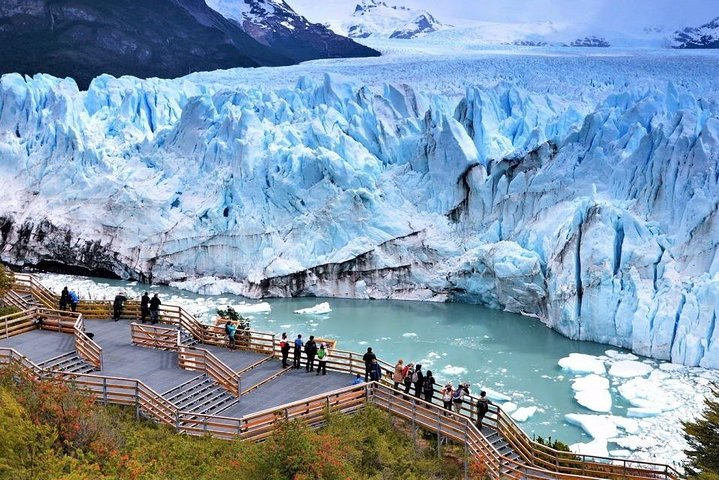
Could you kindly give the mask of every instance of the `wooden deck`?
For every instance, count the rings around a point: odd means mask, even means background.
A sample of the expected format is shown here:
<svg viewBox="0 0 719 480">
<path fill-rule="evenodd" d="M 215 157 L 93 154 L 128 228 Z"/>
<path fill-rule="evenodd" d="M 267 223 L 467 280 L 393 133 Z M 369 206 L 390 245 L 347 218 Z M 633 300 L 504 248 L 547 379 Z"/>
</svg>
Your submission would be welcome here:
<svg viewBox="0 0 719 480">
<path fill-rule="evenodd" d="M 297 419 L 313 426 L 324 424 L 328 410 L 349 414 L 369 403 L 411 423 L 413 427 L 436 432 L 438 441 L 446 439 L 465 445 L 465 478 L 469 457 L 483 462 L 490 478 L 543 479 L 583 479 L 672 480 L 679 478 L 678 472 L 667 465 L 559 452 L 535 442 L 524 433 L 500 407 L 491 406 L 481 433 L 476 426 L 476 397 L 464 403 L 460 413 L 446 411 L 439 404 L 439 396 L 435 394 L 434 403 L 407 397 L 392 389 L 388 379 L 349 387 L 355 373 L 364 371 L 361 354 L 333 349 L 326 376 L 303 369 L 283 369 L 280 362 L 279 341 L 274 335 L 258 332 L 243 332 L 238 343 L 240 350 L 227 350 L 222 328 L 204 326 L 180 307 L 163 305 L 161 309 L 161 324 L 156 326 L 137 325 L 138 306 L 131 303 L 120 322 L 109 321 L 110 302 L 97 301 L 81 303 L 78 314 L 53 310 L 58 298 L 46 289 L 31 275 L 16 274 L 13 292 L 4 299 L 24 311 L 0 318 L 0 364 L 15 362 L 40 379 L 54 377 L 86 389 L 100 402 L 134 406 L 137 413 L 174 427 L 182 433 L 258 441 L 267 438 L 281 419 Z M 393 366 L 380 360 L 383 369 L 390 372 Z"/>
</svg>

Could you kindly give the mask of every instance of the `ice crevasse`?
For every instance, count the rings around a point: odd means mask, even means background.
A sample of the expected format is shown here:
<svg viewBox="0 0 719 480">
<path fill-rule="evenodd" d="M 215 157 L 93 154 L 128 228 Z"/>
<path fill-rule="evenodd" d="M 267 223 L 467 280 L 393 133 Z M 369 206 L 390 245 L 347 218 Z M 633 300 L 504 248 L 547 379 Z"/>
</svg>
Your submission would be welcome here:
<svg viewBox="0 0 719 480">
<path fill-rule="evenodd" d="M 719 301 L 719 105 L 672 85 L 612 94 L 594 106 L 572 102 L 555 95 L 530 93 L 510 84 L 467 88 L 461 98 L 422 94 L 405 85 L 388 85 L 378 90 L 332 75 L 318 81 L 302 77 L 294 88 L 226 87 L 189 81 L 98 77 L 84 93 L 71 81 L 40 75 L 30 78 L 9 74 L 0 78 L 0 180 L 6 188 L 0 208 L 0 256 L 9 263 L 45 265 L 52 261 L 125 277 L 147 277 L 200 291 L 222 278 L 222 289 L 252 297 L 302 295 L 465 301 L 538 317 L 566 336 L 629 348 L 637 354 L 719 369 L 719 329 L 715 328 Z"/>
</svg>

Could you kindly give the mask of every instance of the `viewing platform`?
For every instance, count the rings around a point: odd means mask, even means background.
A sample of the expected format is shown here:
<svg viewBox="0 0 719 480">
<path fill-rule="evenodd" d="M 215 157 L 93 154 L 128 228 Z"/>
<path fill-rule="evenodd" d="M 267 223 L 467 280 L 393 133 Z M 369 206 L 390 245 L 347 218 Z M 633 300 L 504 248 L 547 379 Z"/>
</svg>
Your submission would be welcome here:
<svg viewBox="0 0 719 480">
<path fill-rule="evenodd" d="M 325 376 L 305 371 L 305 354 L 299 369 L 282 368 L 279 340 L 274 334 L 238 330 L 236 349 L 228 349 L 223 327 L 202 324 L 180 307 L 162 304 L 158 325 L 139 324 L 139 303 L 127 302 L 120 321 L 111 321 L 111 301 L 80 302 L 77 312 L 55 310 L 59 299 L 30 275 L 15 274 L 15 284 L 3 301 L 19 308 L 21 312 L 0 318 L 0 364 L 17 363 L 38 379 L 56 378 L 88 390 L 100 403 L 125 405 L 135 408 L 136 414 L 171 426 L 181 433 L 258 441 L 269 437 L 278 421 L 296 419 L 313 426 L 322 426 L 329 411 L 347 414 L 371 404 L 420 428 L 436 433 L 439 449 L 446 440 L 465 447 L 465 477 L 470 461 L 484 464 L 491 478 L 544 479 L 678 479 L 680 473 L 666 465 L 589 456 L 558 451 L 532 441 L 499 407 L 492 405 L 481 431 L 477 428 L 476 397 L 463 402 L 460 414 L 443 409 L 437 390 L 432 403 L 395 391 L 386 375 L 381 381 L 351 385 L 356 373 L 365 373 L 361 354 L 331 348 Z M 393 372 L 394 366 L 380 360 L 383 372 Z"/>
</svg>

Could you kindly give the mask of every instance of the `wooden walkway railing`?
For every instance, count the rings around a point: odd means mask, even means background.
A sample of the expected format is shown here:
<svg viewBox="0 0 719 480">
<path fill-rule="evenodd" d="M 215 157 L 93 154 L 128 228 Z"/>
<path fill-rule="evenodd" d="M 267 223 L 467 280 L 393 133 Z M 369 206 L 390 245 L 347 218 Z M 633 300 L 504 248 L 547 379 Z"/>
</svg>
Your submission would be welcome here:
<svg viewBox="0 0 719 480">
<path fill-rule="evenodd" d="M 171 351 L 177 351 L 180 343 L 180 333 L 178 329 L 174 327 L 169 328 L 163 326 L 140 324 L 133 322 L 130 324 L 131 330 L 131 338 L 133 344 L 143 347 L 154 348 Z"/>
<path fill-rule="evenodd" d="M 262 439 L 272 431 L 270 418 L 302 418 L 311 424 L 319 418 L 319 403 L 324 402 L 343 408 L 346 404 L 350 410 L 361 396 L 359 392 L 393 414 L 407 419 L 411 416 L 418 425 L 460 442 L 487 465 L 494 478 L 559 478 L 676 479 L 681 475 L 675 470 L 667 465 L 561 452 L 537 443 L 530 439 L 500 407 L 493 406 L 485 419 L 485 425 L 495 429 L 521 457 L 523 461 L 495 455 L 486 439 L 474 424 L 476 417 L 476 396 L 464 402 L 460 415 L 448 412 L 436 404 L 417 399 L 407 400 L 388 386 L 390 380 L 384 376 L 381 382 L 341 390 L 248 416 L 241 419 L 175 411 L 172 424 L 189 434 L 208 433 L 226 438 L 238 435 L 242 438 Z M 161 306 L 161 321 L 179 326 L 201 343 L 225 346 L 225 336 L 222 327 L 202 325 L 181 307 L 165 305 Z M 192 369 L 215 372 L 213 378 L 220 384 L 226 383 L 228 372 L 221 367 L 225 364 L 215 358 L 219 365 L 198 348 L 181 347 Z M 236 346 L 280 357 L 279 341 L 274 335 L 260 332 L 240 332 L 243 336 Z M 350 374 L 365 373 L 361 354 L 342 350 L 332 350 L 327 369 Z M 54 306 L 58 298 L 44 287 L 31 275 L 15 274 L 16 291 L 30 291 L 43 305 Z M 111 301 L 81 302 L 78 311 L 87 312 L 88 318 L 110 318 Z M 136 402 L 147 404 L 151 411 L 158 411 L 158 417 L 164 422 L 169 413 L 160 406 L 161 402 L 138 385 L 136 397 L 143 391 L 144 397 Z M 14 318 L 17 322 L 14 327 L 19 332 L 28 325 L 22 315 Z M 125 310 L 123 318 L 140 313 L 130 301 L 130 308 Z M 239 391 L 239 374 L 236 385 L 222 385 L 231 393 Z M 393 365 L 380 360 L 381 367 L 388 373 L 393 372 Z M 83 377 L 102 377 L 89 375 Z"/>
<path fill-rule="evenodd" d="M 192 346 L 180 345 L 178 348 L 178 360 L 180 368 L 192 371 L 199 371 L 204 373 L 229 393 L 235 397 L 239 397 L 241 393 L 241 383 L 240 376 L 208 350 Z"/>
</svg>

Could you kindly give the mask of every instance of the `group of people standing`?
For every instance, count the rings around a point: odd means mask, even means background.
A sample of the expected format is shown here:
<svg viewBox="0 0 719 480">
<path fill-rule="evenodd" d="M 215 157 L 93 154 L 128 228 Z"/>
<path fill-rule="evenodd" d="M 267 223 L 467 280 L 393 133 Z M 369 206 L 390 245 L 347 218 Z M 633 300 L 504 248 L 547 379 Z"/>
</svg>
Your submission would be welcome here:
<svg viewBox="0 0 719 480">
<path fill-rule="evenodd" d="M 327 362 L 330 356 L 328 346 L 324 343 L 317 343 L 314 336 L 310 336 L 308 341 L 304 342 L 300 333 L 295 340 L 290 342 L 286 332 L 281 334 L 280 344 L 280 348 L 282 355 L 282 364 L 284 369 L 289 367 L 288 357 L 291 349 L 293 349 L 293 358 L 292 369 L 301 369 L 301 355 L 304 350 L 306 357 L 305 371 L 309 373 L 314 371 L 315 361 L 317 359 L 317 366 L 316 375 L 326 375 L 327 369 Z"/>
<path fill-rule="evenodd" d="M 148 292 L 144 292 L 140 301 L 140 308 L 141 322 L 145 324 L 149 315 L 152 324 L 157 324 L 159 320 L 159 308 L 162 303 L 157 293 L 150 299 Z M 127 300 L 127 298 L 124 292 L 120 292 L 116 296 L 113 303 L 113 320 L 118 321 L 122 315 L 124 304 Z"/>
<path fill-rule="evenodd" d="M 72 312 L 75 312 L 79 301 L 79 297 L 77 293 L 73 290 L 69 291 L 67 286 L 65 286 L 62 291 L 60 296 L 59 303 L 59 310 L 67 310 L 68 303 L 70 307 Z"/>
<path fill-rule="evenodd" d="M 158 323 L 159 317 L 159 308 L 162 303 L 157 293 L 150 299 L 148 292 L 145 292 L 141 298 L 141 322 L 145 323 L 149 315 L 152 325 Z M 66 310 L 69 304 L 71 311 L 75 312 L 79 302 L 79 295 L 73 290 L 69 290 L 66 285 L 62 291 L 59 300 L 59 306 L 60 310 Z M 125 303 L 128 299 L 125 292 L 120 292 L 115 297 L 113 303 L 113 320 L 118 321 L 122 315 Z"/>
<path fill-rule="evenodd" d="M 410 390 L 414 387 L 414 396 L 419 399 L 423 399 L 427 402 L 432 403 L 434 397 L 436 381 L 431 371 L 422 372 L 422 364 L 406 363 L 401 359 L 396 363 L 392 377 L 395 389 L 399 390 L 403 384 L 405 394 L 410 394 Z M 439 392 L 445 409 L 461 414 L 464 402 L 469 401 L 470 389 L 470 383 L 462 382 L 456 388 L 448 381 Z M 487 399 L 485 391 L 481 391 L 477 404 L 477 411 L 478 417 L 477 426 L 481 430 L 483 420 L 489 410 L 491 402 Z M 364 362 L 370 354 L 376 364 L 376 358 L 369 347 Z"/>
</svg>

